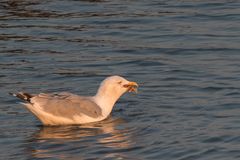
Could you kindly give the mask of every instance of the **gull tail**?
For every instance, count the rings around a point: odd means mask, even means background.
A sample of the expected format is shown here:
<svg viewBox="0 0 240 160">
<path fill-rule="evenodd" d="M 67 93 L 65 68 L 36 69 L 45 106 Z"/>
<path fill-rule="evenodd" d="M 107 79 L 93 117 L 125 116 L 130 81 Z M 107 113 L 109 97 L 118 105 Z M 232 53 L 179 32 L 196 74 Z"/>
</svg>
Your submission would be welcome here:
<svg viewBox="0 0 240 160">
<path fill-rule="evenodd" d="M 16 93 L 9 93 L 9 94 L 18 98 L 29 103 L 31 103 L 30 99 L 33 97 L 34 97 L 34 96 L 28 93 L 20 92 Z"/>
</svg>

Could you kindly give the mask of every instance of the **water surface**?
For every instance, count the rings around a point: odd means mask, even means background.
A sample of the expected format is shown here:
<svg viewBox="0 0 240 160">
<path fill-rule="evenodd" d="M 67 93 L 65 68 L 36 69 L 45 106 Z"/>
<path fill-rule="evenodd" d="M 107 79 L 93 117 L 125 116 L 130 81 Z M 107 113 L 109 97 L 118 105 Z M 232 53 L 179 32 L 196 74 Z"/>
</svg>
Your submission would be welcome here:
<svg viewBox="0 0 240 160">
<path fill-rule="evenodd" d="M 122 159 L 201 160 L 212 159 L 227 160 L 235 160 L 240 158 L 240 63 L 240 14 L 239 10 L 240 4 L 237 0 L 222 0 L 211 2 L 204 0 L 165 1 L 125 0 L 86 0 L 82 1 L 68 0 L 53 1 L 43 0 L 2 0 L 0 4 L 0 147 L 0 159 Z M 99 123 L 80 126 L 43 127 L 38 120 L 19 104 L 17 99 L 8 95 L 8 92 L 25 91 L 32 93 L 67 91 L 83 95 L 94 95 L 100 82 L 107 76 L 116 74 L 138 82 L 140 86 L 138 95 L 126 94 L 117 103 L 111 116 L 106 120 Z"/>
</svg>

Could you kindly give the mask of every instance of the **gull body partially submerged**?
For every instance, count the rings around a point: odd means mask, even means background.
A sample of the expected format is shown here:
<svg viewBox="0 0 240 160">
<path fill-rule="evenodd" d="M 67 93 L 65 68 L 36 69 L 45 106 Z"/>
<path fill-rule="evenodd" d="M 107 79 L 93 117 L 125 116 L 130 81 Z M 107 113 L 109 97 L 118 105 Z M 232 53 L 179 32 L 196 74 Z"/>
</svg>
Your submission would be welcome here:
<svg viewBox="0 0 240 160">
<path fill-rule="evenodd" d="M 131 92 L 137 92 L 138 84 L 135 82 L 131 82 L 119 76 L 110 76 L 103 81 L 100 86 L 95 96 L 81 96 L 66 92 L 54 93 L 49 94 L 41 93 L 36 95 L 20 92 L 13 95 L 25 101 L 24 104 L 28 110 L 32 112 L 44 125 L 62 125 L 81 124 L 95 122 L 103 120 L 109 116 L 112 110 L 114 105 L 121 95 L 128 91 Z"/>
</svg>

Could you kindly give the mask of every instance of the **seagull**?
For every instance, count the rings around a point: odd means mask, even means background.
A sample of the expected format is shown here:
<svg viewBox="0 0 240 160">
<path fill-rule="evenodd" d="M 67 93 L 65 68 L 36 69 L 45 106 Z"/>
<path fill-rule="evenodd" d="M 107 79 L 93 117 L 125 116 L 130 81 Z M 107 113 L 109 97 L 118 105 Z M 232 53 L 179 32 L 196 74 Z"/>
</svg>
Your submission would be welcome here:
<svg viewBox="0 0 240 160">
<path fill-rule="evenodd" d="M 19 98 L 24 101 L 23 105 L 41 121 L 43 125 L 73 125 L 82 124 L 101 121 L 107 118 L 110 114 L 115 104 L 120 97 L 126 92 L 133 92 L 137 93 L 138 84 L 135 82 L 126 80 L 126 79 L 120 76 L 110 76 L 102 81 L 96 95 L 92 96 L 81 96 L 67 92 L 51 93 L 30 94 L 25 92 L 9 93 L 14 96 Z"/>
</svg>

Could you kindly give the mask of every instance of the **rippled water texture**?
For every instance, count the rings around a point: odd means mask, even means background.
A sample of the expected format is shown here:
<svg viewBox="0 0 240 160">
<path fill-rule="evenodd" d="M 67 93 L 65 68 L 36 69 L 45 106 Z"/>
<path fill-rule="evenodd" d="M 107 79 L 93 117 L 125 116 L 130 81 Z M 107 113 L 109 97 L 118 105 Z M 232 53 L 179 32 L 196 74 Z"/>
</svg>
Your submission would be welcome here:
<svg viewBox="0 0 240 160">
<path fill-rule="evenodd" d="M 15 159 L 19 160 L 32 159 L 130 159 L 141 160 L 145 159 L 168 160 L 204 160 L 208 159 L 229 160 L 240 159 L 240 28 L 240 2 L 236 0 L 220 0 L 216 1 L 198 0 L 165 1 L 161 0 L 86 0 L 82 1 L 70 0 L 1 0 L 0 5 L 0 132 L 0 159 Z M 100 82 L 107 76 L 117 74 L 138 82 L 140 86 L 138 95 L 126 94 L 117 103 L 111 116 L 106 120 L 99 123 L 80 126 L 50 127 L 43 127 L 38 120 L 19 104 L 17 99 L 8 95 L 8 93 L 23 90 L 31 93 L 65 91 L 83 95 L 93 95 L 96 91 Z"/>
</svg>

